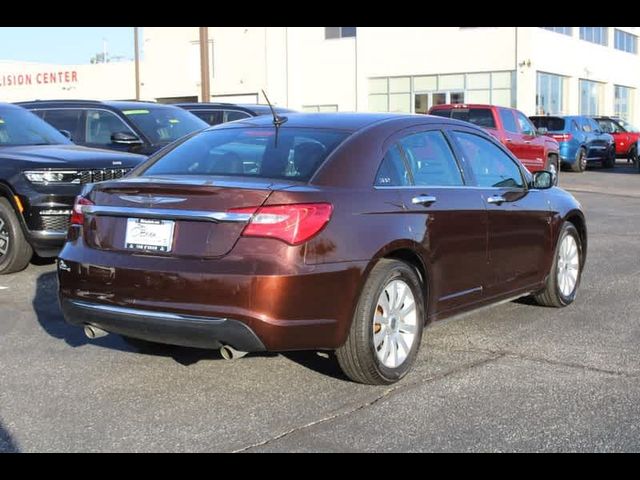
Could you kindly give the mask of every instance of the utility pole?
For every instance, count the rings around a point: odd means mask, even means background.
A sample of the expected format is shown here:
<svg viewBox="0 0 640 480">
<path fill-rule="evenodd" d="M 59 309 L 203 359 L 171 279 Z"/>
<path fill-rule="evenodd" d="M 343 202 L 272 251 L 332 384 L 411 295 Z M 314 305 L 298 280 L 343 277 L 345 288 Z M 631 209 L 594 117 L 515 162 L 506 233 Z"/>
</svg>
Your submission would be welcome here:
<svg viewBox="0 0 640 480">
<path fill-rule="evenodd" d="M 140 101 L 140 82 L 139 61 L 139 46 L 138 31 L 138 27 L 134 27 L 134 50 L 135 72 L 135 99 Z"/>
<path fill-rule="evenodd" d="M 200 51 L 201 75 L 201 102 L 209 102 L 211 97 L 210 92 L 209 46 L 208 27 L 199 27 Z"/>
</svg>

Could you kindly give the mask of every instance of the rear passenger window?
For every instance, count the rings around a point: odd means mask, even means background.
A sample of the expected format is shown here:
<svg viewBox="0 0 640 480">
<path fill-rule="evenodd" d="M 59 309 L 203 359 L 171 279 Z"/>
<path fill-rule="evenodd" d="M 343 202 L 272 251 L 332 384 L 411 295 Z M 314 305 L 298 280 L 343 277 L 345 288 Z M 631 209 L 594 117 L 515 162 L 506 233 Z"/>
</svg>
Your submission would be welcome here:
<svg viewBox="0 0 640 480">
<path fill-rule="evenodd" d="M 393 145 L 387 152 L 384 157 L 377 174 L 375 184 L 377 186 L 405 186 L 410 185 L 409 176 L 399 148 L 397 145 Z"/>
<path fill-rule="evenodd" d="M 63 109 L 59 110 L 45 110 L 42 118 L 59 130 L 65 130 L 69 132 L 73 141 L 82 141 L 82 133 L 83 127 L 82 123 L 83 119 L 83 111 L 79 109 Z"/>
<path fill-rule="evenodd" d="M 587 132 L 591 132 L 592 130 L 592 128 L 590 124 L 587 119 L 581 119 L 581 123 L 582 131 Z"/>
<path fill-rule="evenodd" d="M 499 113 L 503 126 L 504 130 L 514 133 L 518 133 L 518 128 L 515 121 L 512 111 L 504 109 L 499 109 Z"/>
<path fill-rule="evenodd" d="M 223 118 L 222 111 L 195 110 L 191 110 L 190 112 L 209 124 L 210 125 L 217 125 L 223 122 Z"/>
<path fill-rule="evenodd" d="M 242 119 L 248 118 L 251 116 L 245 112 L 228 110 L 224 112 L 224 123 Z"/>
<path fill-rule="evenodd" d="M 463 185 L 462 175 L 454 156 L 442 132 L 438 131 L 429 131 L 414 134 L 403 138 L 400 143 L 404 150 L 413 176 L 415 185 L 420 186 L 458 186 Z"/>
</svg>

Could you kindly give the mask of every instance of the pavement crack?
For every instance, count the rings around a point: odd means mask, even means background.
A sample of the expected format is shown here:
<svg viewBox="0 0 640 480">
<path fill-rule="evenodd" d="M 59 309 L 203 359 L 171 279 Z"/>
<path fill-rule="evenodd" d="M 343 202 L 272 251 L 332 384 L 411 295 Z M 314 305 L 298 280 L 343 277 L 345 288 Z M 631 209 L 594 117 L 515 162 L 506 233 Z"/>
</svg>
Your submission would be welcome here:
<svg viewBox="0 0 640 480">
<path fill-rule="evenodd" d="M 577 362 L 569 362 L 551 359 L 543 357 L 537 357 L 515 352 L 503 350 L 477 349 L 457 349 L 452 351 L 475 353 L 496 354 L 501 354 L 502 357 L 509 357 L 532 361 L 534 362 L 580 369 L 598 373 L 624 377 L 627 378 L 636 378 L 640 376 L 640 372 L 631 372 L 616 370 L 610 370 L 582 364 Z"/>
<path fill-rule="evenodd" d="M 372 400 L 349 410 L 335 413 L 300 426 L 292 428 L 274 437 L 232 451 L 232 453 L 241 453 L 249 450 L 255 448 L 270 444 L 292 434 L 335 419 L 347 416 L 374 405 L 397 391 L 410 389 L 416 386 L 436 381 L 456 374 L 464 371 L 479 367 L 503 357 L 503 353 L 492 353 L 488 358 L 465 364 L 459 367 L 417 381 L 397 384 L 386 389 Z"/>
</svg>

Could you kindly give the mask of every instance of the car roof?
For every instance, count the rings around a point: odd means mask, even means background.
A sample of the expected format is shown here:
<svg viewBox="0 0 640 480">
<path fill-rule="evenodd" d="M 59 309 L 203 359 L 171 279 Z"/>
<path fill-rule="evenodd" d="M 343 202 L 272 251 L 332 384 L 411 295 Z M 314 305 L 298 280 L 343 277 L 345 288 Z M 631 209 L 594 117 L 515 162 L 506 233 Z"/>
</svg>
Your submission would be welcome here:
<svg viewBox="0 0 640 480">
<path fill-rule="evenodd" d="M 15 110 L 24 110 L 24 108 L 18 105 L 16 105 L 9 103 L 4 102 L 0 102 L 0 109 L 2 110 L 6 110 L 10 109 Z"/>
<path fill-rule="evenodd" d="M 431 115 L 394 113 L 334 112 L 321 113 L 315 112 L 295 112 L 287 115 L 287 120 L 282 127 L 291 128 L 316 128 L 353 131 L 353 132 L 384 122 L 396 120 L 417 120 L 422 124 L 440 124 L 445 123 L 469 127 L 474 125 L 459 120 L 440 117 Z M 273 127 L 273 119 L 269 116 L 259 116 L 226 123 L 210 127 L 208 130 L 214 130 L 227 128 L 266 127 Z"/>
<path fill-rule="evenodd" d="M 178 103 L 173 105 L 187 109 L 206 109 L 211 107 L 236 108 L 253 112 L 257 112 L 270 111 L 269 105 L 265 104 L 248 104 L 242 103 L 242 104 L 218 102 L 208 102 L 200 103 L 193 102 L 189 103 Z M 296 111 L 284 107 L 274 106 L 275 112 L 292 112 Z"/>
<path fill-rule="evenodd" d="M 148 108 L 177 108 L 172 105 L 146 101 L 115 101 L 107 100 L 105 101 L 93 100 L 71 99 L 67 100 L 58 99 L 54 100 L 37 100 L 31 101 L 15 102 L 16 105 L 25 106 L 45 106 L 68 105 L 81 106 L 85 105 L 106 106 L 118 110 Z"/>
<path fill-rule="evenodd" d="M 457 104 L 442 104 L 431 107 L 434 110 L 452 108 L 456 109 L 475 108 L 483 108 L 485 109 L 502 108 L 504 109 L 515 110 L 514 108 L 495 105 L 487 104 L 461 103 L 463 104 L 455 103 Z"/>
</svg>

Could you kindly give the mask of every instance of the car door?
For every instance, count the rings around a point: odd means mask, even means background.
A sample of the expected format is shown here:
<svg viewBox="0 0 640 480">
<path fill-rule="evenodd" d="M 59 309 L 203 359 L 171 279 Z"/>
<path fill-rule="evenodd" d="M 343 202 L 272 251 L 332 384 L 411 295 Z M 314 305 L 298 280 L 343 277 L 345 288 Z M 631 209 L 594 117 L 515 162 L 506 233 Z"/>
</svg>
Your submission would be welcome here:
<svg viewBox="0 0 640 480">
<path fill-rule="evenodd" d="M 502 142 L 518 159 L 526 154 L 524 152 L 525 145 L 521 135 L 512 109 L 504 108 L 497 108 L 502 126 L 503 138 Z"/>
<path fill-rule="evenodd" d="M 445 134 L 439 128 L 406 131 L 396 139 L 406 162 L 410 177 L 410 185 L 399 190 L 415 241 L 421 246 L 423 258 L 430 273 L 429 292 L 431 304 L 438 313 L 454 310 L 481 300 L 487 271 L 487 213 L 479 191 L 466 187 L 463 172 L 455 157 Z"/>
<path fill-rule="evenodd" d="M 548 206 L 545 192 L 541 190 L 532 190 L 527 187 L 525 174 L 515 160 L 498 144 L 475 132 L 457 128 L 450 133 L 455 140 L 455 145 L 470 171 L 474 183 L 481 193 L 488 212 L 488 257 L 491 267 L 491 277 L 486 289 L 486 295 L 490 297 L 501 296 L 507 293 L 525 289 L 542 281 L 548 269 L 548 253 L 551 246 L 551 224 L 552 214 Z"/>
<path fill-rule="evenodd" d="M 522 112 L 514 111 L 519 130 L 523 144 L 522 151 L 522 157 L 517 156 L 527 168 L 531 172 L 545 169 L 545 150 L 544 137 L 537 135 L 535 128 L 528 118 Z"/>
</svg>

